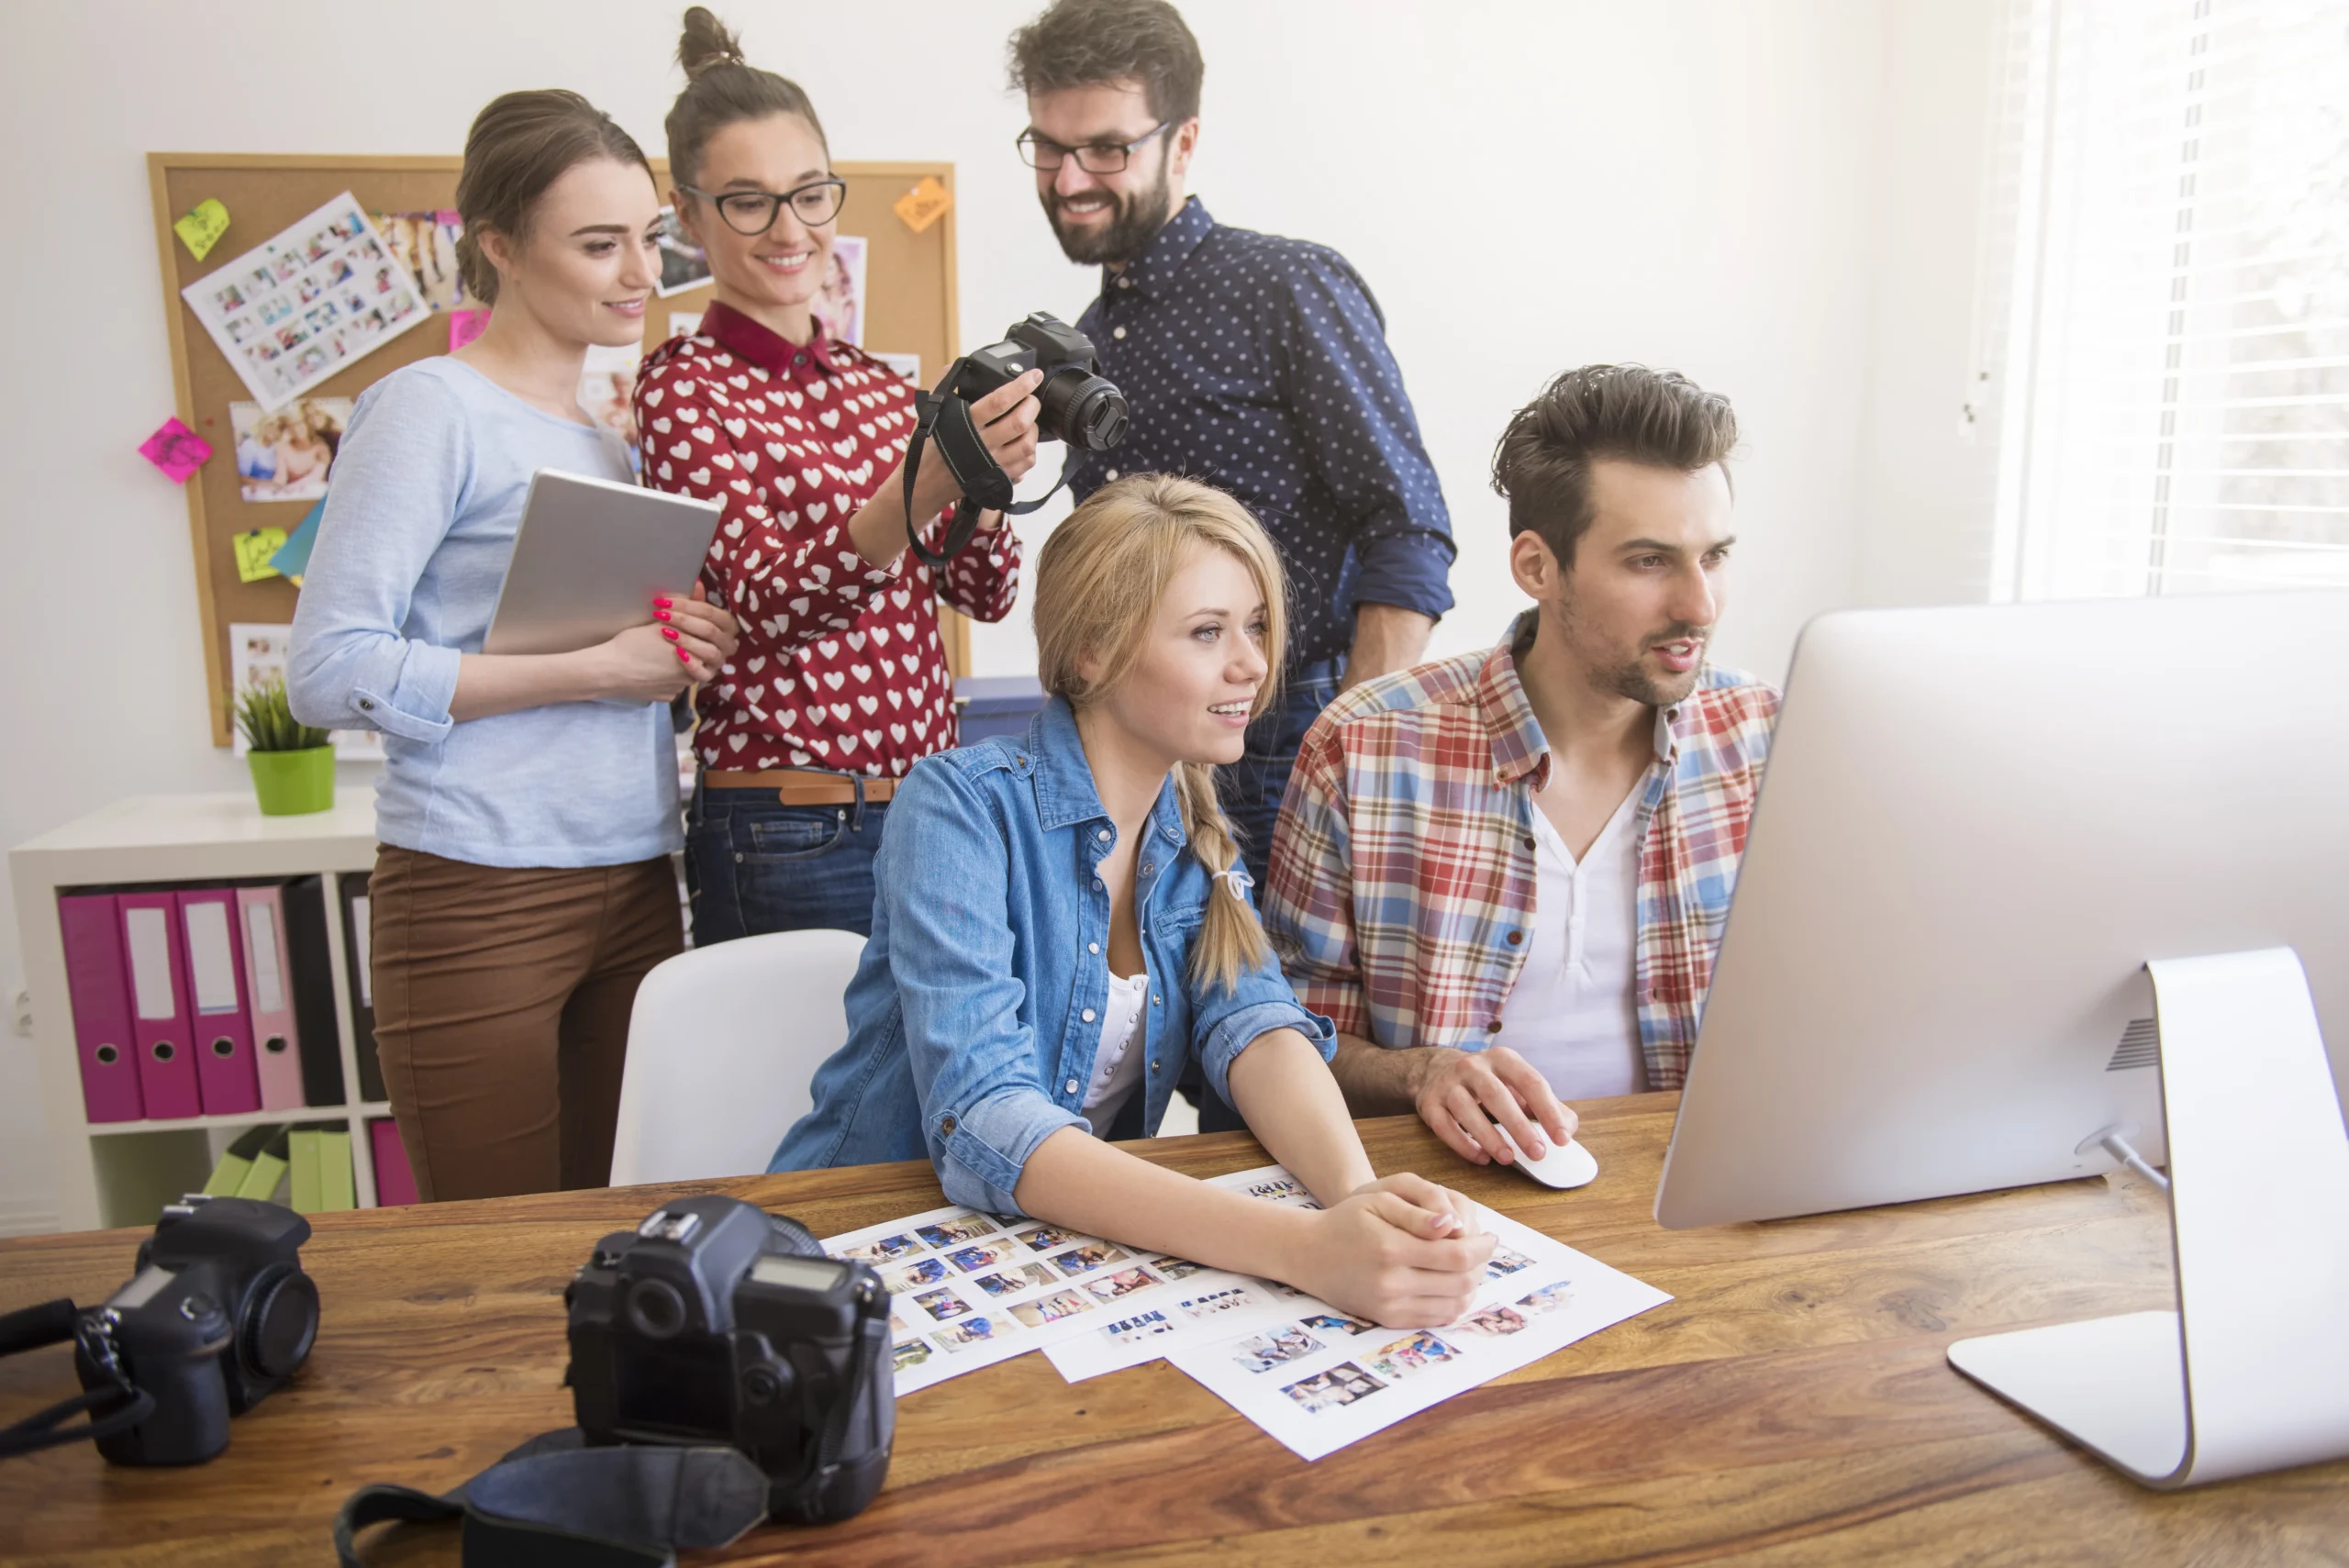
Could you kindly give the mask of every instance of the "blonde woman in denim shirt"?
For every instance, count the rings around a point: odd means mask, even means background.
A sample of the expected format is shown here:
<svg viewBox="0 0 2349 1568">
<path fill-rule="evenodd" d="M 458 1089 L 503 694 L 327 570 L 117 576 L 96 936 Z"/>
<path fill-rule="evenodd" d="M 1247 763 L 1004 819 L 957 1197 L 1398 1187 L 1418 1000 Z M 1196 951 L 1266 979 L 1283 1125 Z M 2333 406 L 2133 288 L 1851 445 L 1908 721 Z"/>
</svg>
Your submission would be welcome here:
<svg viewBox="0 0 2349 1568">
<path fill-rule="evenodd" d="M 1332 1025 L 1297 1005 L 1264 939 L 1213 784 L 1213 767 L 1238 757 L 1248 721 L 1272 700 L 1284 635 L 1280 567 L 1268 536 L 1230 495 L 1187 480 L 1140 474 L 1101 489 L 1054 530 L 1038 560 L 1034 610 L 1041 678 L 1053 698 L 1022 740 L 1000 739 L 922 760 L 900 791 L 879 857 L 872 937 L 846 998 L 851 1039 L 816 1073 L 813 1108 L 784 1139 L 772 1168 L 785 1171 L 927 1156 L 950 1198 L 1291 1283 L 1346 1309 L 1399 1327 L 1447 1322 L 1467 1307 L 1490 1247 L 1460 1196 L 1412 1174 L 1375 1178 L 1328 1065 Z M 1194 1054 L 1208 1082 L 1237 1106 L 1259 1139 L 1326 1207 L 1313 1211 L 1264 1204 L 1152 1165 L 1105 1140 L 1152 1134 Z"/>
</svg>

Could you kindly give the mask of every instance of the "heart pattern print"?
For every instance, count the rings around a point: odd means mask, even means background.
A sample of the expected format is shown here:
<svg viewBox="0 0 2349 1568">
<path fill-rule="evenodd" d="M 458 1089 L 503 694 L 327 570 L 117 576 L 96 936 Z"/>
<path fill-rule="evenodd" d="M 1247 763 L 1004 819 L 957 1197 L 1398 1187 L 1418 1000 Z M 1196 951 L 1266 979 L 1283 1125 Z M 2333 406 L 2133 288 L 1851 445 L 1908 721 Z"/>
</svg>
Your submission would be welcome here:
<svg viewBox="0 0 2349 1568">
<path fill-rule="evenodd" d="M 916 420 L 912 387 L 863 350 L 822 338 L 798 346 L 721 305 L 712 305 L 694 335 L 671 339 L 648 357 L 634 396 L 647 484 L 662 490 L 720 501 L 723 509 L 702 578 L 742 623 L 736 656 L 700 694 L 696 749 L 706 767 L 735 771 L 807 768 L 902 777 L 919 758 L 956 745 L 956 723 L 935 606 L 939 599 L 983 622 L 1001 620 L 1017 597 L 1020 547 L 1009 526 L 981 534 L 938 575 L 907 552 L 884 569 L 865 562 L 847 531 L 851 517 L 896 476 Z M 943 535 L 944 518 L 930 523 L 926 541 L 934 547 Z"/>
</svg>

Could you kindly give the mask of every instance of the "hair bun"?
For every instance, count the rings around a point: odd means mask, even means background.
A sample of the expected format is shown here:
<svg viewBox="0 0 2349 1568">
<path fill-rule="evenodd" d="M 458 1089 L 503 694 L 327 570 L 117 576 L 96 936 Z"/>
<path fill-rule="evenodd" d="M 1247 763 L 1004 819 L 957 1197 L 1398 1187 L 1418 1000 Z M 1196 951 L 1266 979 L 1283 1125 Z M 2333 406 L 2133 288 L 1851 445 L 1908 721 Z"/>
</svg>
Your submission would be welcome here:
<svg viewBox="0 0 2349 1568">
<path fill-rule="evenodd" d="M 677 58 L 689 81 L 720 65 L 747 63 L 738 38 L 707 6 L 694 6 L 685 12 Z"/>
</svg>

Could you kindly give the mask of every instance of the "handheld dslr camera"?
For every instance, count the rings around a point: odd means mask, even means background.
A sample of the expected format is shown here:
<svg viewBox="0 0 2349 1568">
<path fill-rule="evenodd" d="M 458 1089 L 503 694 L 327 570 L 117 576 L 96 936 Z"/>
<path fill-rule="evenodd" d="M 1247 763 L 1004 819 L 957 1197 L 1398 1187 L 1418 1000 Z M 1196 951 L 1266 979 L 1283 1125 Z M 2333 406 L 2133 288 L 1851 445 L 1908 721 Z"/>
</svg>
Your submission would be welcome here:
<svg viewBox="0 0 2349 1568">
<path fill-rule="evenodd" d="M 873 1500 L 885 1478 L 894 1435 L 895 1400 L 886 1292 L 870 1265 L 828 1259 L 805 1228 L 731 1197 L 705 1195 L 671 1202 L 635 1229 L 606 1236 L 568 1288 L 570 1368 L 577 1421 L 588 1444 L 728 1445 L 748 1455 L 769 1478 L 769 1517 L 819 1523 L 852 1516 Z"/>
<path fill-rule="evenodd" d="M 1013 482 L 991 454 L 974 419 L 972 404 L 1033 369 L 1045 372 L 1035 395 L 1041 406 L 1037 432 L 1041 439 L 1065 441 L 1073 449 L 1101 452 L 1121 444 L 1129 429 L 1129 408 L 1121 391 L 1099 373 L 1096 348 L 1085 333 L 1041 311 L 1010 328 L 1005 339 L 955 361 L 934 391 L 917 394 L 917 425 L 907 445 L 902 473 L 909 549 L 921 562 L 938 571 L 969 543 L 981 511 L 997 510 L 1015 516 L 1034 512 L 1067 482 L 1067 469 L 1051 493 L 1031 502 L 1016 502 Z M 934 441 L 963 495 L 941 550 L 924 544 L 913 505 L 915 483 L 926 446 Z"/>
<path fill-rule="evenodd" d="M 319 1324 L 317 1285 L 300 1267 L 299 1246 L 311 1235 L 308 1220 L 281 1206 L 250 1199 L 192 1195 L 164 1208 L 155 1232 L 138 1250 L 134 1277 L 99 1307 L 76 1311 L 71 1300 L 29 1308 L 0 1322 L 0 1351 L 72 1338 L 83 1397 L 46 1410 L 0 1435 L 0 1455 L 90 1437 L 106 1460 L 124 1465 L 184 1465 L 209 1460 L 228 1446 L 230 1420 L 284 1385 L 307 1359 Z M 92 1412 L 87 1427 L 60 1428 L 60 1423 L 81 1409 Z"/>
</svg>

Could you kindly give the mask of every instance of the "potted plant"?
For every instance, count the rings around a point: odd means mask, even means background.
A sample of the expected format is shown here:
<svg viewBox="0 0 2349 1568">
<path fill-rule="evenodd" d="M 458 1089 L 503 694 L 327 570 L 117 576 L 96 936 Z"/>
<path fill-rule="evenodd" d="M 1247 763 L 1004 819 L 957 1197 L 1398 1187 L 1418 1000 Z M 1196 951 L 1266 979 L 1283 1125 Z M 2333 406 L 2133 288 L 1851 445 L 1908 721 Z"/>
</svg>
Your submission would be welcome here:
<svg viewBox="0 0 2349 1568">
<path fill-rule="evenodd" d="M 283 677 L 245 688 L 234 699 L 235 722 L 250 747 L 248 761 L 261 812 L 266 815 L 296 815 L 328 810 L 333 805 L 335 758 L 328 731 L 298 723 L 291 713 Z"/>
</svg>

